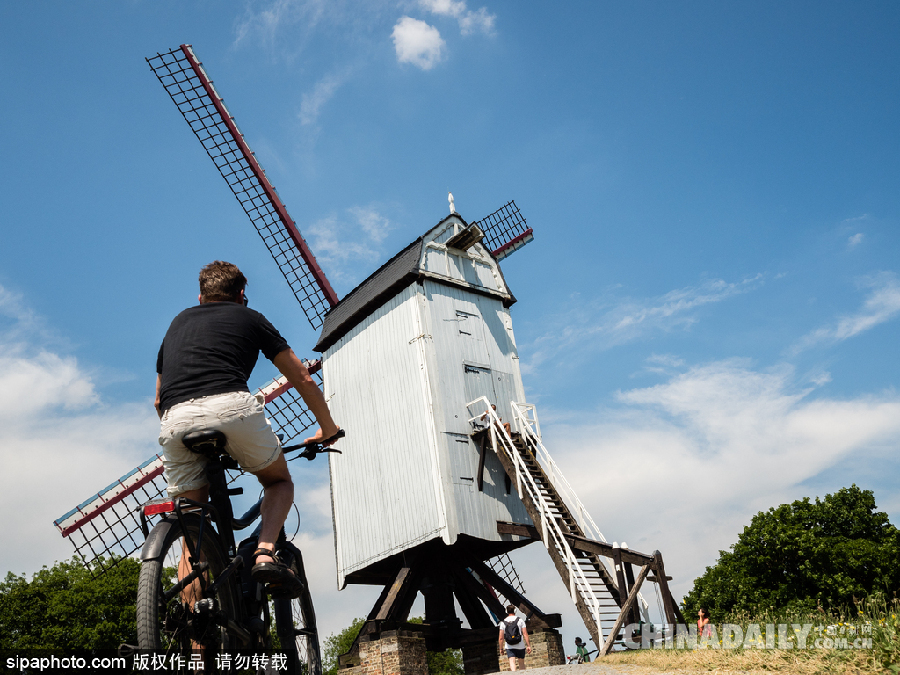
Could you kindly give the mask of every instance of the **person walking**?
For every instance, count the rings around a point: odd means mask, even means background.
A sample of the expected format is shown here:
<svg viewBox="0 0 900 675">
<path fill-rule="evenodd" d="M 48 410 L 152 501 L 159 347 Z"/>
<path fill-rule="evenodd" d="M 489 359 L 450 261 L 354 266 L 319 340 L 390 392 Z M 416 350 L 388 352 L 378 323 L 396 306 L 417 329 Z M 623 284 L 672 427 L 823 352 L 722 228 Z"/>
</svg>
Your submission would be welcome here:
<svg viewBox="0 0 900 675">
<path fill-rule="evenodd" d="M 516 616 L 514 605 L 508 605 L 506 609 L 508 613 L 507 617 L 499 622 L 499 649 L 504 649 L 509 660 L 510 671 L 515 671 L 519 669 L 525 670 L 525 656 L 532 651 L 525 621 Z"/>
</svg>

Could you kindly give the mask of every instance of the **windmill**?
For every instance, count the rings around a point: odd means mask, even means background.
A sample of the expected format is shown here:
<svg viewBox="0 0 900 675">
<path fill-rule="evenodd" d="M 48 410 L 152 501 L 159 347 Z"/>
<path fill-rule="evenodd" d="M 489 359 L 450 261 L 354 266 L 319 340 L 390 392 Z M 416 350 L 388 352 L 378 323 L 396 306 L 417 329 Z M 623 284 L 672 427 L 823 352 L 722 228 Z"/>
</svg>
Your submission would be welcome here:
<svg viewBox="0 0 900 675">
<path fill-rule="evenodd" d="M 425 625 L 416 628 L 432 650 L 458 646 L 484 658 L 468 658 L 467 672 L 496 670 L 496 620 L 505 615 L 504 604 L 515 604 L 527 615 L 532 632 L 554 634 L 560 615 L 545 613 L 529 601 L 506 554 L 532 542 L 542 540 L 596 644 L 614 640 L 625 618 L 635 619 L 647 604 L 634 605 L 640 585 L 651 569 L 665 599 L 665 614 L 673 623 L 678 611 L 668 592 L 661 554 L 648 555 L 607 543 L 543 445 L 535 408 L 526 404 L 509 310 L 515 301 L 498 262 L 534 239 L 514 201 L 470 224 L 457 213 L 450 194 L 450 213 L 340 300 L 189 45 L 146 59 L 227 183 L 270 252 L 313 329 L 321 331 L 315 348 L 323 357 L 307 362 L 341 424 L 350 430 L 341 455 L 329 459 L 339 584 L 377 584 L 384 588 L 357 643 L 342 663 L 349 667 L 360 661 L 359 641 L 375 639 L 381 632 L 404 626 L 418 593 L 425 598 Z M 141 543 L 133 507 L 161 493 L 161 460 L 157 456 L 63 516 L 55 524 L 88 562 L 108 554 L 131 555 Z M 283 377 L 260 390 L 274 427 L 290 441 L 312 425 L 313 419 Z M 469 626 L 464 628 L 456 613 L 457 602 Z M 515 434 L 505 428 L 500 417 L 515 425 Z M 630 566 L 642 565 L 637 582 Z M 612 558 L 615 571 L 611 573 L 603 558 Z"/>
</svg>

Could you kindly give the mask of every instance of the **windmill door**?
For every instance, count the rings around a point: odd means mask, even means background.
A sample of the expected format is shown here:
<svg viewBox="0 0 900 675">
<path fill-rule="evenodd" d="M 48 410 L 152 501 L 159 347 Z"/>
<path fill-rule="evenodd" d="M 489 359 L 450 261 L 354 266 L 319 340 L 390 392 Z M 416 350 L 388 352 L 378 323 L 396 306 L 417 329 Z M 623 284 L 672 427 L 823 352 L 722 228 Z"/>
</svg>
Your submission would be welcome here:
<svg viewBox="0 0 900 675">
<path fill-rule="evenodd" d="M 493 374 L 490 368 L 479 365 L 463 362 L 466 403 L 474 401 L 480 397 L 484 396 L 495 405 L 497 401 L 493 384 Z M 474 415 L 481 406 L 473 406 L 469 411 L 470 415 Z"/>
</svg>

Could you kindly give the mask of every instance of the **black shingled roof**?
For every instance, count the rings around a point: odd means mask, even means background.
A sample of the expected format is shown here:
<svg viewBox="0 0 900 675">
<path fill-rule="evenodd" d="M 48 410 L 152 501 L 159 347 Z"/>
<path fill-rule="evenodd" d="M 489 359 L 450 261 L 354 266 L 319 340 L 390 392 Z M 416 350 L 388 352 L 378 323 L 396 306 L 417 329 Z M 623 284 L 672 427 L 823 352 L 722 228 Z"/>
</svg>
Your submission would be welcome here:
<svg viewBox="0 0 900 675">
<path fill-rule="evenodd" d="M 398 292 L 417 278 L 424 235 L 414 241 L 388 261 L 380 268 L 349 293 L 325 315 L 321 334 L 314 350 L 323 353 L 364 318 Z"/>
</svg>

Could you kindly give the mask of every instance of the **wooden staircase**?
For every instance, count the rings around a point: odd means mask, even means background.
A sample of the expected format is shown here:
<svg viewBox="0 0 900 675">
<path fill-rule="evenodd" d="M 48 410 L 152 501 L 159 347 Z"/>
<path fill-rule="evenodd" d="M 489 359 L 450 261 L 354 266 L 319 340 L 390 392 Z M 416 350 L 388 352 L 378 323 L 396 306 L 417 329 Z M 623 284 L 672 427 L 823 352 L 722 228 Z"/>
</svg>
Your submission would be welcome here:
<svg viewBox="0 0 900 675">
<path fill-rule="evenodd" d="M 598 556 L 579 551 L 568 550 L 548 530 L 557 528 L 564 535 L 586 536 L 581 527 L 536 459 L 525 438 L 519 433 L 508 439 L 518 455 L 537 491 L 520 488 L 520 495 L 536 531 L 527 533 L 544 541 L 553 562 L 563 582 L 568 586 L 577 609 L 595 644 L 601 645 L 604 638 L 602 632 L 603 622 L 611 626 L 620 613 L 619 593 L 615 581 Z M 512 477 L 517 475 L 516 465 L 508 453 L 500 451 L 498 456 L 505 471 Z M 573 557 L 578 571 L 571 573 L 570 568 Z"/>
<path fill-rule="evenodd" d="M 472 406 L 482 401 L 492 417 L 490 425 L 474 436 L 483 443 L 483 451 L 491 447 L 515 486 L 534 525 L 498 523 L 498 533 L 520 535 L 542 540 L 585 625 L 598 648 L 603 645 L 611 631 L 615 630 L 614 642 L 618 642 L 624 637 L 618 634 L 624 624 L 640 622 L 641 616 L 648 621 L 647 605 L 635 587 L 632 564 L 647 565 L 651 570 L 657 571 L 656 558 L 608 543 L 541 442 L 539 428 L 533 406 L 512 405 L 518 432 L 508 434 L 485 399 L 478 399 Z M 612 558 L 612 572 L 603 558 Z M 631 589 L 634 595 L 623 611 Z"/>
</svg>

